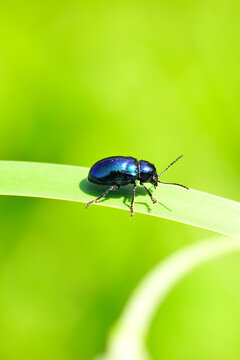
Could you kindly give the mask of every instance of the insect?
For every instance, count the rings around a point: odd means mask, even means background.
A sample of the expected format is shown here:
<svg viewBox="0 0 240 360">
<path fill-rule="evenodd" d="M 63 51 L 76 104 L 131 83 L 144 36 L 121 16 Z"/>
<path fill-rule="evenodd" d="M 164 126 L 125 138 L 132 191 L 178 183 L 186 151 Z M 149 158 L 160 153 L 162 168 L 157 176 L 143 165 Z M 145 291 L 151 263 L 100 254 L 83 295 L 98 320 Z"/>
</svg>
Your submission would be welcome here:
<svg viewBox="0 0 240 360">
<path fill-rule="evenodd" d="M 155 166 L 149 162 L 142 160 L 138 161 L 137 159 L 132 157 L 116 156 L 105 158 L 95 163 L 91 168 L 88 175 L 88 180 L 93 183 L 103 185 L 109 185 L 110 187 L 97 198 L 91 201 L 87 204 L 86 208 L 97 202 L 111 191 L 118 190 L 122 186 L 133 184 L 133 192 L 130 210 L 130 215 L 133 216 L 134 212 L 134 204 L 136 189 L 137 188 L 136 181 L 138 180 L 141 186 L 143 186 L 152 200 L 153 204 L 157 203 L 149 189 L 145 185 L 145 183 L 152 183 L 156 189 L 158 183 L 180 186 L 188 190 L 186 186 L 175 183 L 171 183 L 160 181 L 159 177 L 165 172 L 177 161 L 184 155 L 180 155 L 177 159 L 172 162 L 167 168 L 158 175 Z"/>
</svg>

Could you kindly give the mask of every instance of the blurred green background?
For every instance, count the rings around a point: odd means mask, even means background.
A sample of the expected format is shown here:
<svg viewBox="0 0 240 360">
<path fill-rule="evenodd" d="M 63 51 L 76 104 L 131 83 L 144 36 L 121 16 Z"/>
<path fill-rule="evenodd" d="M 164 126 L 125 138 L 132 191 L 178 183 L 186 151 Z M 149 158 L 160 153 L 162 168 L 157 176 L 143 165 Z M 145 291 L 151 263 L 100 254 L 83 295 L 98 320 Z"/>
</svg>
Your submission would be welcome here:
<svg viewBox="0 0 240 360">
<path fill-rule="evenodd" d="M 239 30 L 240 2 L 235 0 L 223 1 L 91 1 L 25 1 L 0 2 L 0 159 L 58 163 L 90 167 L 97 160 L 110 155 L 128 155 L 153 162 L 160 172 L 182 152 L 185 157 L 165 175 L 163 179 L 176 181 L 190 187 L 240 201 L 239 175 L 240 95 L 240 53 Z M 137 213 L 131 221 L 127 212 L 96 206 L 86 211 L 83 204 L 37 199 L 0 197 L 0 359 L 7 360 L 87 360 L 104 351 L 109 330 L 119 316 L 132 291 L 146 273 L 163 258 L 178 249 L 210 235 L 207 231 Z M 161 307 L 149 334 L 148 347 L 153 359 L 235 360 L 240 358 L 240 255 L 232 255 L 199 268 L 178 285 Z"/>
</svg>

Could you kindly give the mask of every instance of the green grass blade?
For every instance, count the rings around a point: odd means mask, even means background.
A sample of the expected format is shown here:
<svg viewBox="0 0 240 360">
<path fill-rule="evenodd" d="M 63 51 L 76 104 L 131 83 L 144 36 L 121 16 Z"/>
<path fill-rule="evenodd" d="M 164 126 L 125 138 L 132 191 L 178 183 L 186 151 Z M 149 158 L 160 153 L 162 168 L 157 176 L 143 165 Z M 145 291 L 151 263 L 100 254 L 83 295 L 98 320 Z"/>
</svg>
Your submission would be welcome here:
<svg viewBox="0 0 240 360">
<path fill-rule="evenodd" d="M 161 203 L 154 206 L 142 186 L 138 188 L 137 193 L 135 207 L 135 212 L 138 212 L 173 220 L 203 228 L 231 236 L 240 237 L 240 203 L 194 190 L 187 190 L 175 186 L 160 184 L 157 189 L 152 191 L 155 198 Z M 49 198 L 83 202 L 86 203 L 98 196 L 105 188 L 93 184 L 89 184 L 86 179 L 89 169 L 75 166 L 60 165 L 41 163 L 6 161 L 0 161 L 0 195 L 8 195 L 27 196 Z M 107 201 L 104 200 L 98 204 L 100 205 L 129 210 L 129 204 L 131 200 L 132 186 L 126 186 L 108 195 Z"/>
<path fill-rule="evenodd" d="M 150 357 L 145 346 L 145 340 L 149 330 L 152 321 L 158 309 L 171 291 L 178 283 L 183 278 L 196 267 L 207 261 L 233 252 L 240 251 L 240 243 L 239 239 L 212 237 L 198 243 L 190 245 L 178 251 L 161 262 L 146 275 L 134 291 L 129 300 L 122 314 L 110 333 L 106 353 L 95 360 L 150 360 Z"/>
</svg>

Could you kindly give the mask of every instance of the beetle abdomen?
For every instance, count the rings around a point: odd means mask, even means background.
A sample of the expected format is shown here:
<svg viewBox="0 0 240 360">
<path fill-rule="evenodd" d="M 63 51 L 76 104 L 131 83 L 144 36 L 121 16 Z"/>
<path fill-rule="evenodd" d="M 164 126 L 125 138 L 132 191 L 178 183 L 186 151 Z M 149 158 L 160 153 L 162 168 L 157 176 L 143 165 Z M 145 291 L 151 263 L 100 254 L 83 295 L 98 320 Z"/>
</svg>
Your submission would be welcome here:
<svg viewBox="0 0 240 360">
<path fill-rule="evenodd" d="M 131 157 L 116 156 L 103 159 L 94 164 L 89 171 L 88 180 L 94 183 L 105 185 L 114 185 L 112 184 L 121 185 L 126 185 L 133 182 L 137 179 L 138 175 L 138 168 L 137 163 L 138 165 L 137 159 Z"/>
</svg>

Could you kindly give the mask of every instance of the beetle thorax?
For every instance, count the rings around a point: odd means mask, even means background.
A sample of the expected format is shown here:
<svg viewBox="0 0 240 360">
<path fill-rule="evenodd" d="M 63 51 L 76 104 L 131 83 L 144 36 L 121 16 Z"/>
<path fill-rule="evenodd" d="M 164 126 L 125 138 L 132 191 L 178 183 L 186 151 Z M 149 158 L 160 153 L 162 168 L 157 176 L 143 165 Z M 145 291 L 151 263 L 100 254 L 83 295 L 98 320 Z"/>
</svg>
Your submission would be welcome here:
<svg viewBox="0 0 240 360">
<path fill-rule="evenodd" d="M 157 181 L 157 174 L 155 166 L 147 161 L 142 160 L 138 162 L 138 167 L 139 173 L 138 175 L 140 182 L 145 183 L 149 183 L 149 182 L 155 185 L 155 184 Z"/>
</svg>

